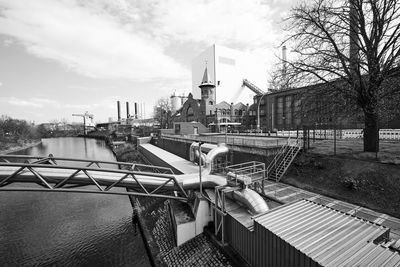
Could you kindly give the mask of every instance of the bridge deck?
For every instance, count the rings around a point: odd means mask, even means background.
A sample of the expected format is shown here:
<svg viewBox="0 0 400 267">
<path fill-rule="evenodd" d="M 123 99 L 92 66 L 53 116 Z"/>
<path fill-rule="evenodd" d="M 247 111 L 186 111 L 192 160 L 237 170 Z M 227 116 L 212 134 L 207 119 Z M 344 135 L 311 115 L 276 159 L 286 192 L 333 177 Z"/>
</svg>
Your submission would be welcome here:
<svg viewBox="0 0 400 267">
<path fill-rule="evenodd" d="M 165 167 L 169 167 L 173 169 L 174 173 L 186 174 L 193 173 L 198 173 L 199 171 L 198 166 L 187 160 L 178 156 L 167 151 L 150 144 L 141 144 L 139 147 L 140 152 L 147 158 L 156 165 Z"/>
</svg>

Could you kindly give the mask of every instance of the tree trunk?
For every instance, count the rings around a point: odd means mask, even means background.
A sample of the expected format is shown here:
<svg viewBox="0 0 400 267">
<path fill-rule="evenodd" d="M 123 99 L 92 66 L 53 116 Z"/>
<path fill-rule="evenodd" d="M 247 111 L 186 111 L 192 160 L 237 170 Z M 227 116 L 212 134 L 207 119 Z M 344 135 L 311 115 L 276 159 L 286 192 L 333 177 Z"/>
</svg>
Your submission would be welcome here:
<svg viewBox="0 0 400 267">
<path fill-rule="evenodd" d="M 379 135 L 378 120 L 378 116 L 377 112 L 364 112 L 365 122 L 365 126 L 363 134 L 364 148 L 364 152 L 379 152 Z"/>
</svg>

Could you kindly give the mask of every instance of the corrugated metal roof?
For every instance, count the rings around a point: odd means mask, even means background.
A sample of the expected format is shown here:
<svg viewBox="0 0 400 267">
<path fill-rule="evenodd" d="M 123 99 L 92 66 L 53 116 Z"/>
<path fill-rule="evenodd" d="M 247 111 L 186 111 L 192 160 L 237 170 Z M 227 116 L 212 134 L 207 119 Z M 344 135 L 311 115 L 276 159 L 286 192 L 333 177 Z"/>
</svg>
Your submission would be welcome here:
<svg viewBox="0 0 400 267">
<path fill-rule="evenodd" d="M 255 222 L 259 224 L 315 261 L 324 266 L 363 266 L 371 264 L 374 266 L 399 266 L 400 262 L 400 254 L 379 245 L 372 243 L 388 236 L 389 229 L 382 226 L 379 226 L 321 205 L 308 200 L 302 200 L 297 202 L 274 209 L 267 213 L 256 218 Z"/>
</svg>

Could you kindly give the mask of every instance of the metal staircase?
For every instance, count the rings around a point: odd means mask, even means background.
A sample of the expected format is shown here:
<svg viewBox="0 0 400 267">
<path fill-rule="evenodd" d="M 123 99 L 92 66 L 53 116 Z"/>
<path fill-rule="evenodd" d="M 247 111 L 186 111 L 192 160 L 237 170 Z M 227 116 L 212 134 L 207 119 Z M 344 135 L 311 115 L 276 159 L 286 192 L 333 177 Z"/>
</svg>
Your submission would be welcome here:
<svg viewBox="0 0 400 267">
<path fill-rule="evenodd" d="M 300 139 L 292 140 L 289 138 L 286 144 L 282 146 L 282 147 L 269 165 L 266 170 L 266 178 L 279 182 L 280 180 L 286 172 L 292 162 L 297 155 L 301 148 L 299 140 Z"/>
</svg>

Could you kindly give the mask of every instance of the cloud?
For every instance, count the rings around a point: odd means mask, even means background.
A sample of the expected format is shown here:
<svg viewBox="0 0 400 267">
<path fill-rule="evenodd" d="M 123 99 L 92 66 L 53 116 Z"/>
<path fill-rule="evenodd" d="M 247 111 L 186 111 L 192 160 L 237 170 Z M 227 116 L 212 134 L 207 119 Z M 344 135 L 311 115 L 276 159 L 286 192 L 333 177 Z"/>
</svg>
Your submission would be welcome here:
<svg viewBox="0 0 400 267">
<path fill-rule="evenodd" d="M 43 104 L 42 104 L 28 100 L 21 99 L 14 97 L 0 97 L 0 102 L 1 102 L 16 106 L 29 107 L 39 108 L 43 107 Z"/>
<path fill-rule="evenodd" d="M 68 104 L 57 101 L 52 99 L 40 98 L 34 98 L 36 97 L 26 99 L 13 97 L 0 97 L 0 102 L 15 106 L 19 106 L 37 108 L 41 108 L 64 109 L 89 109 L 93 107 L 97 106 L 97 104 L 88 105 L 84 104 Z"/>
<path fill-rule="evenodd" d="M 120 13 L 110 14 L 109 10 L 99 10 L 99 6 L 96 2 L 43 0 L 39 1 L 12 1 L 0 0 L 0 33 L 16 38 L 25 46 L 28 52 L 36 56 L 57 61 L 71 70 L 92 78 L 106 78 L 116 79 L 123 78 L 140 81 L 162 78 L 169 79 L 178 79 L 187 76 L 189 71 L 164 53 L 164 47 L 150 39 L 151 36 L 136 31 L 134 25 L 120 19 L 122 17 Z"/>
<path fill-rule="evenodd" d="M 166 1 L 161 1 L 155 10 L 155 21 L 159 27 L 154 29 L 180 41 L 211 42 L 217 42 L 223 44 L 237 44 L 252 48 L 271 43 L 279 33 L 273 30 L 272 25 L 276 22 L 272 19 L 276 16 L 274 8 L 269 5 L 260 3 L 259 1 L 218 0 L 206 1 L 199 0 L 189 1 L 168 0 Z"/>
</svg>

